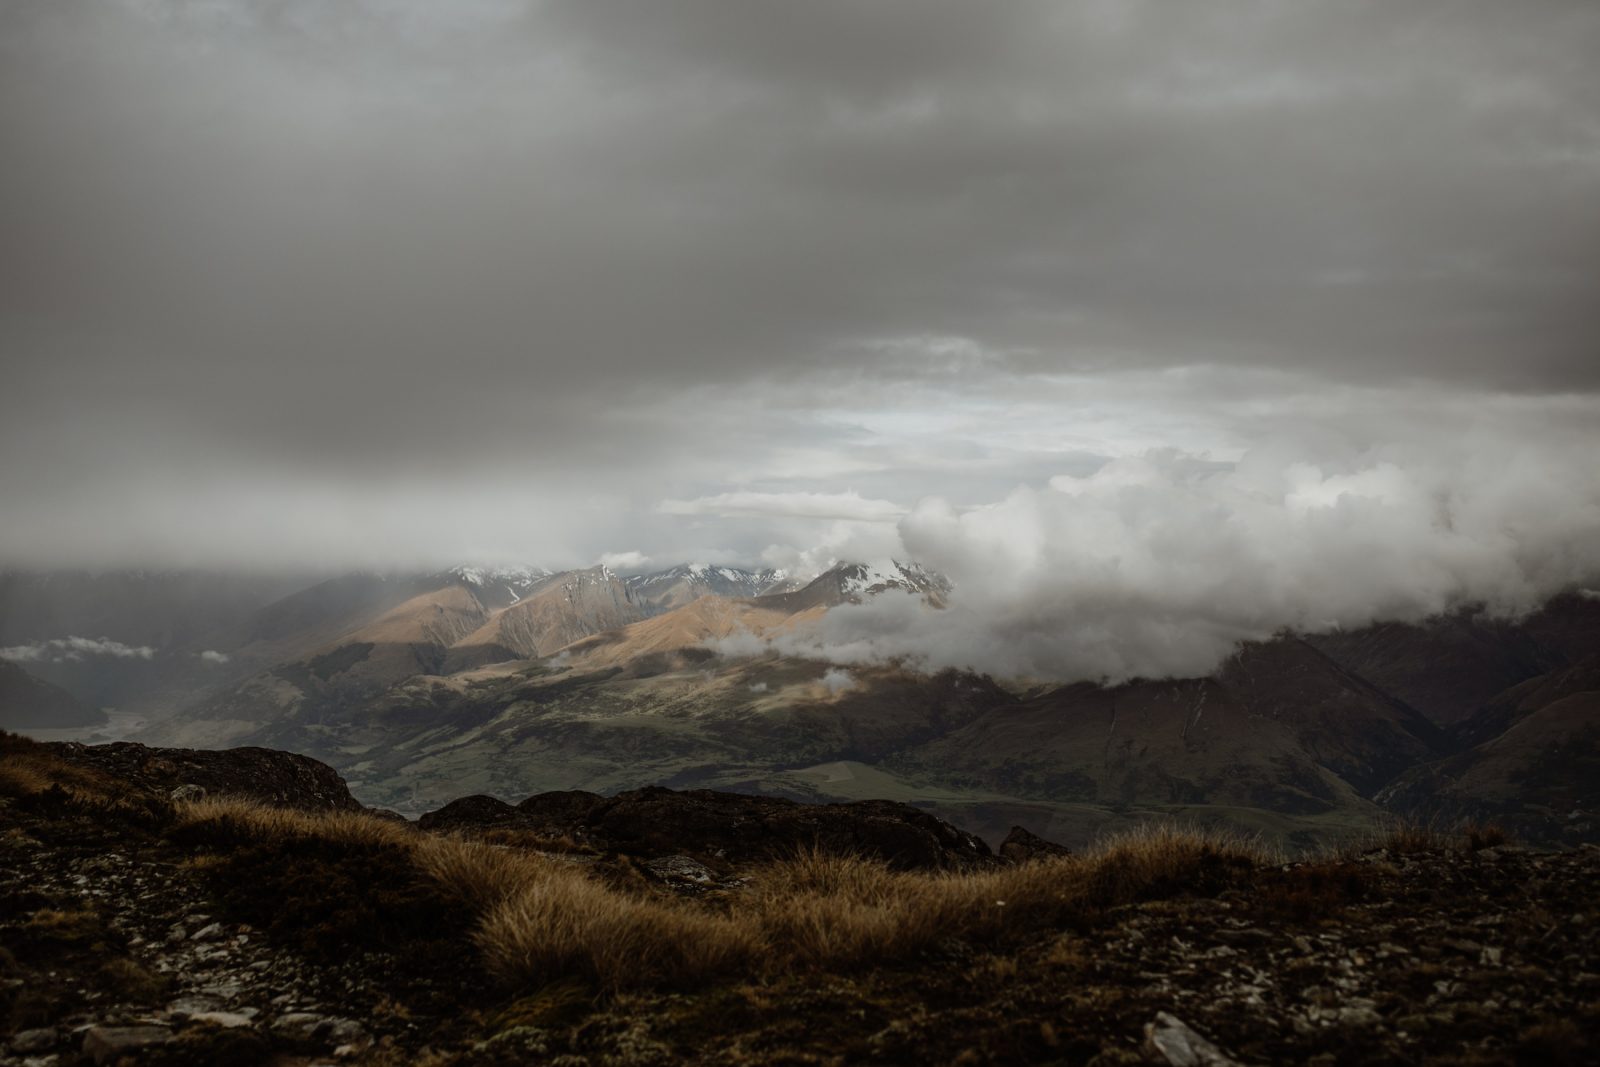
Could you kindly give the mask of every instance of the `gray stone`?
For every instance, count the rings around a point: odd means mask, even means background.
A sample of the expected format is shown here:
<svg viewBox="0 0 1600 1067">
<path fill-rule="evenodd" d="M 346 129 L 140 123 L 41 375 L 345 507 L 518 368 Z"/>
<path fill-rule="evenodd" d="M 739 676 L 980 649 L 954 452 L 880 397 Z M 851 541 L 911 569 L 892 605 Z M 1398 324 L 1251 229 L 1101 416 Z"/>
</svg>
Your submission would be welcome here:
<svg viewBox="0 0 1600 1067">
<path fill-rule="evenodd" d="M 205 799 L 208 791 L 203 787 L 192 783 L 187 783 L 177 786 L 169 792 L 169 799 L 176 801 L 195 801 Z"/>
<path fill-rule="evenodd" d="M 1354 1002 L 1338 1010 L 1337 1019 L 1341 1024 L 1353 1026 L 1376 1026 L 1382 1022 L 1382 1017 L 1378 1013 L 1370 1000 L 1358 998 Z"/>
<path fill-rule="evenodd" d="M 224 936 L 224 929 L 222 925 L 214 922 L 198 930 L 189 937 L 191 941 L 204 941 L 217 940 Z"/>
<path fill-rule="evenodd" d="M 280 1016 L 270 1023 L 269 1028 L 274 1035 L 288 1041 L 308 1044 L 315 1041 L 318 1030 L 326 1020 L 322 1015 L 306 1012 L 292 1012 Z"/>
<path fill-rule="evenodd" d="M 167 1007 L 168 1014 L 180 1021 L 197 1014 L 221 1010 L 224 1006 L 224 1002 L 218 998 L 206 996 L 186 996 L 173 1000 Z"/>
<path fill-rule="evenodd" d="M 111 1026 L 96 1025 L 88 1028 L 83 1035 L 81 1050 L 84 1055 L 98 1065 L 114 1062 L 121 1057 L 151 1046 L 165 1043 L 171 1039 L 171 1030 L 165 1026 L 151 1025 Z"/>
<path fill-rule="evenodd" d="M 238 1012 L 216 1011 L 194 1013 L 188 1020 L 197 1023 L 211 1024 L 226 1029 L 233 1029 L 251 1026 L 251 1016 Z"/>
<path fill-rule="evenodd" d="M 12 1038 L 11 1047 L 13 1051 L 23 1054 L 45 1052 L 55 1047 L 59 1039 L 57 1031 L 52 1028 L 42 1028 L 21 1031 Z"/>
<path fill-rule="evenodd" d="M 371 1040 L 363 1026 L 353 1020 L 342 1018 L 326 1019 L 326 1025 L 318 1030 L 318 1037 L 328 1044 L 339 1048 L 350 1047 L 361 1048 L 366 1046 Z"/>
<path fill-rule="evenodd" d="M 1154 1020 L 1145 1027 L 1144 1051 L 1149 1056 L 1172 1067 L 1240 1067 L 1240 1065 L 1179 1019 L 1166 1012 L 1158 1012 Z"/>
</svg>

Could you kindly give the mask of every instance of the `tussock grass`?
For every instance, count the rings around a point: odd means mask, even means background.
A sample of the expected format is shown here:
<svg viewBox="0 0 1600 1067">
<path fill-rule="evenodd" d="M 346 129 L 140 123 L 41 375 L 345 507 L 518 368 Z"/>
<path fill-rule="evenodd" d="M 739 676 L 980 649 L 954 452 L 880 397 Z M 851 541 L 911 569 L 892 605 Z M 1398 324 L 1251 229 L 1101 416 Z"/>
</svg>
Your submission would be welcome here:
<svg viewBox="0 0 1600 1067">
<path fill-rule="evenodd" d="M 1163 896 L 1216 894 L 1258 867 L 1282 861 L 1252 837 L 1155 823 L 1111 837 L 1084 853 L 1011 866 L 942 873 L 894 871 L 878 860 L 812 851 L 751 871 L 748 887 L 711 905 L 646 889 L 618 887 L 574 860 L 457 836 L 438 836 L 363 812 L 305 812 L 234 797 L 214 797 L 171 805 L 167 838 L 196 850 L 197 868 L 238 896 L 242 908 L 266 908 L 311 929 L 336 952 L 338 943 L 377 945 L 469 937 L 486 969 L 508 984 L 540 986 L 573 979 L 603 991 L 668 986 L 683 988 L 756 973 L 803 969 L 844 971 L 915 956 L 950 938 L 990 946 L 1038 932 L 1082 925 L 1107 909 Z M 8 745 L 0 769 L 0 789 L 34 793 L 64 783 L 73 769 L 23 746 Z M 90 781 L 83 788 L 104 801 L 104 784 Z"/>
<path fill-rule="evenodd" d="M 540 985 L 575 977 L 607 991 L 666 985 L 683 988 L 764 969 L 847 970 L 912 956 L 950 938 L 988 944 L 1088 920 L 1108 908 L 1162 896 L 1218 893 L 1252 869 L 1279 859 L 1249 837 L 1156 824 L 1110 838 L 1083 854 L 961 873 L 897 872 L 878 860 L 811 851 L 752 872 L 751 887 L 716 910 L 685 899 L 617 889 L 570 860 L 454 837 L 429 835 L 360 813 L 304 813 L 224 797 L 182 804 L 174 834 L 180 840 L 215 848 L 274 846 L 298 838 L 314 838 L 354 847 L 401 850 L 417 873 L 477 916 L 473 939 L 485 965 L 504 982 Z"/>
<path fill-rule="evenodd" d="M 105 776 L 62 760 L 41 744 L 19 735 L 0 732 L 0 796 L 20 797 L 33 796 L 57 786 L 79 800 L 107 801 L 119 791 L 118 785 Z"/>
<path fill-rule="evenodd" d="M 650 985 L 693 986 L 744 971 L 760 958 L 765 947 L 759 926 L 744 916 L 710 913 L 675 900 L 643 898 L 623 894 L 574 871 L 548 871 L 545 877 L 521 889 L 488 912 L 475 938 L 490 968 L 506 979 L 543 983 L 575 974 L 609 990 Z"/>
<path fill-rule="evenodd" d="M 1152 824 L 1107 839 L 1086 854 L 1047 858 L 1023 865 L 960 873 L 895 872 L 872 860 L 811 852 L 760 874 L 752 909 L 773 955 L 790 966 L 850 968 L 915 954 L 949 938 L 988 943 L 1081 922 L 1106 909 L 1166 895 L 1216 893 L 1248 871 L 1278 859 L 1253 838 Z"/>
<path fill-rule="evenodd" d="M 8 756 L 0 760 L 0 796 L 20 797 L 41 793 L 55 784 L 44 769 L 22 758 Z"/>
<path fill-rule="evenodd" d="M 765 947 L 755 927 L 739 917 L 715 913 L 678 899 L 628 893 L 608 885 L 571 861 L 455 838 L 422 838 L 417 851 L 418 863 L 442 886 L 464 899 L 482 918 L 474 939 L 488 967 L 499 976 L 512 981 L 543 983 L 576 976 L 607 990 L 664 984 L 691 985 L 751 967 Z"/>
<path fill-rule="evenodd" d="M 1382 851 L 1400 855 L 1455 851 L 1472 852 L 1513 843 L 1511 834 L 1499 824 L 1475 819 L 1455 821 L 1391 818 L 1384 821 L 1375 828 L 1323 853 L 1318 859 L 1331 861 L 1349 859 L 1367 853 Z"/>
<path fill-rule="evenodd" d="M 179 802 L 171 836 L 187 844 L 220 847 L 248 845 L 257 846 L 298 838 L 315 838 L 343 844 L 411 846 L 419 836 L 410 826 L 362 812 L 335 811 L 317 812 L 271 806 L 249 798 L 226 796 Z"/>
</svg>

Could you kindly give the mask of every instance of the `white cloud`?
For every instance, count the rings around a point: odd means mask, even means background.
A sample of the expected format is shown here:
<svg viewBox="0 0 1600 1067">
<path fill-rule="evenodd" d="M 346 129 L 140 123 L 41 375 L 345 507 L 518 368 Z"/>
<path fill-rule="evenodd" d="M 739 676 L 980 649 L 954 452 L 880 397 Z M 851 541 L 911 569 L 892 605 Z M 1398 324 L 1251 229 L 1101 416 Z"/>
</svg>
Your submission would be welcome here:
<svg viewBox="0 0 1600 1067">
<path fill-rule="evenodd" d="M 837 521 L 820 531 L 814 531 L 814 538 L 802 545 L 790 544 L 770 544 L 761 552 L 761 562 L 765 565 L 802 578 L 813 577 L 840 561 L 855 561 L 904 557 L 906 553 L 898 529 L 884 524 Z"/>
<path fill-rule="evenodd" d="M 204 650 L 198 653 L 198 658 L 205 663 L 219 665 L 228 663 L 231 658 L 228 654 L 220 651 L 212 650 Z"/>
<path fill-rule="evenodd" d="M 152 659 L 155 649 L 145 646 L 132 646 L 105 638 L 94 639 L 77 636 L 69 636 L 23 645 L 0 648 L 0 659 L 22 662 L 47 662 L 76 661 L 88 656 L 107 656 L 123 659 Z"/>
<path fill-rule="evenodd" d="M 650 562 L 651 557 L 641 552 L 634 550 L 627 551 L 602 553 L 598 560 L 600 564 L 618 571 L 636 570 L 644 567 Z"/>
<path fill-rule="evenodd" d="M 1283 630 L 1315 631 L 1385 620 L 1415 620 L 1475 603 L 1505 615 L 1531 610 L 1555 593 L 1600 575 L 1600 475 L 1587 452 L 1555 437 L 1542 441 L 1526 426 L 1524 435 L 1465 433 L 1455 442 L 1346 451 L 1279 445 L 1253 450 L 1224 471 L 1171 451 L 1119 459 L 1091 476 L 1054 478 L 1047 489 L 1020 487 L 988 506 L 960 509 L 937 497 L 924 500 L 899 526 L 909 555 L 949 576 L 955 584 L 947 611 L 928 610 L 915 597 L 887 595 L 833 610 L 813 629 L 776 640 L 785 651 L 847 663 L 898 659 L 929 667 L 962 666 L 1004 676 L 1102 680 L 1207 674 L 1241 641 L 1266 638 Z"/>
<path fill-rule="evenodd" d="M 853 688 L 855 683 L 849 672 L 836 667 L 828 670 L 821 679 L 821 684 L 832 696 Z"/>
</svg>

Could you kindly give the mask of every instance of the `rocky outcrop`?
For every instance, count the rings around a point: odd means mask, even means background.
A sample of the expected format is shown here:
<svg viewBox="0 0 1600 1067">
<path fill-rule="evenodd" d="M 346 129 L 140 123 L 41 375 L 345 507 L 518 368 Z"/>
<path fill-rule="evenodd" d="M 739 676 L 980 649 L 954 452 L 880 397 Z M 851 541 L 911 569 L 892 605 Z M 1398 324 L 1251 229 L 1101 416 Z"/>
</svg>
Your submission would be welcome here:
<svg viewBox="0 0 1600 1067">
<path fill-rule="evenodd" d="M 680 791 L 652 786 L 607 798 L 579 791 L 539 794 L 514 808 L 487 797 L 464 798 L 422 818 L 423 829 L 476 830 L 519 827 L 568 836 L 596 848 L 650 859 L 684 854 L 732 865 L 787 856 L 809 848 L 874 857 L 898 869 L 961 869 L 995 862 L 984 841 L 914 807 L 886 800 L 810 805 L 781 798 L 702 790 Z"/>
<path fill-rule="evenodd" d="M 439 809 L 422 815 L 417 823 L 421 829 L 437 832 L 472 831 L 500 828 L 520 828 L 527 822 L 516 807 L 494 797 L 480 794 L 460 798 Z"/>
<path fill-rule="evenodd" d="M 999 847 L 998 854 L 1001 859 L 1009 863 L 1016 864 L 1057 856 L 1070 855 L 1072 850 L 1067 847 L 1040 837 L 1020 826 L 1013 826 Z"/>
<path fill-rule="evenodd" d="M 362 810 L 362 806 L 350 793 L 343 779 L 329 766 L 309 757 L 270 749 L 250 747 L 221 750 L 205 750 L 151 747 L 130 742 L 95 745 L 64 742 L 40 746 L 68 763 L 96 771 L 135 792 L 150 791 L 166 798 L 187 786 L 198 787 L 205 795 L 245 797 L 275 806 L 318 811 Z"/>
<path fill-rule="evenodd" d="M 531 796 L 517 805 L 517 810 L 535 825 L 552 829 L 562 829 L 582 824 L 593 810 L 606 800 L 597 793 L 580 790 L 545 791 Z"/>
</svg>

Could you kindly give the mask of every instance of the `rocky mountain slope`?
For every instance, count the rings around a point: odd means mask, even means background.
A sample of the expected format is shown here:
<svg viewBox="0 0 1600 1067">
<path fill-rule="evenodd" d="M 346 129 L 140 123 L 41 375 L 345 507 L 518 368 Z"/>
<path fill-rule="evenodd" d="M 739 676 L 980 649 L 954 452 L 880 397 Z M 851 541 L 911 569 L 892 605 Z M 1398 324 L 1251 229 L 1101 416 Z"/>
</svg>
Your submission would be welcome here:
<svg viewBox="0 0 1600 1067">
<path fill-rule="evenodd" d="M 92 726 L 106 722 L 104 713 L 55 685 L 33 676 L 16 664 L 0 660 L 0 728 L 13 729 L 28 727 Z"/>
<path fill-rule="evenodd" d="M 787 591 L 793 583 L 793 576 L 783 570 L 769 569 L 753 571 L 732 567 L 690 563 L 655 572 L 630 576 L 624 580 L 628 590 L 647 613 L 659 613 L 685 606 L 706 595 L 734 598 L 754 597 L 769 593 Z"/>
<path fill-rule="evenodd" d="M 513 1064 L 1024 1063 L 1168 1064 L 1325 1063 L 1585 1064 L 1600 1041 L 1600 930 L 1591 908 L 1600 848 L 1531 852 L 1482 827 L 1451 837 L 1408 831 L 1292 863 L 1240 841 L 1157 830 L 1072 855 L 1045 849 L 1004 861 L 952 827 L 895 805 L 823 808 L 720 794 L 544 795 L 516 808 L 464 798 L 413 827 L 355 810 L 330 770 L 284 754 L 33 745 L 0 734 L 0 923 L 6 980 L 0 987 L 0 1063 L 9 1065 L 428 1064 L 438 1067 L 508 1067 Z M 767 839 L 820 848 L 810 859 L 772 862 Z M 531 969 L 503 951 L 518 936 L 537 954 Z M 903 869 L 852 856 L 880 842 Z"/>
<path fill-rule="evenodd" d="M 646 613 L 623 580 L 603 566 L 555 576 L 514 604 L 494 614 L 452 644 L 449 667 L 459 670 L 488 663 L 549 657 L 576 640 L 641 619 Z"/>
</svg>

